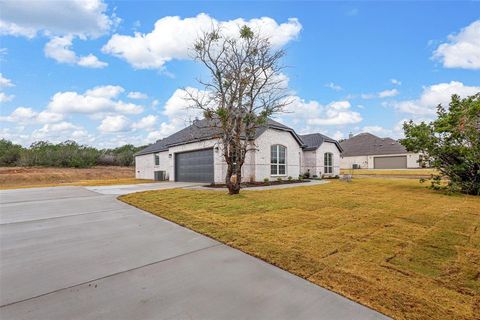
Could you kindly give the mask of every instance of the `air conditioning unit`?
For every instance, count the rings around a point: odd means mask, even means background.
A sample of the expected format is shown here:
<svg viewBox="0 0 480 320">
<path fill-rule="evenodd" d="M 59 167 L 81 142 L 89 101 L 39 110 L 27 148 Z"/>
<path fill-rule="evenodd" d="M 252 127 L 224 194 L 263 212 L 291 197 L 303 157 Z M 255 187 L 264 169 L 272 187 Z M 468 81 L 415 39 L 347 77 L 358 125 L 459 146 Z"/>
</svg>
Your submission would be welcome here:
<svg viewBox="0 0 480 320">
<path fill-rule="evenodd" d="M 166 171 L 154 171 L 154 180 L 157 181 L 165 181 L 166 179 Z"/>
</svg>

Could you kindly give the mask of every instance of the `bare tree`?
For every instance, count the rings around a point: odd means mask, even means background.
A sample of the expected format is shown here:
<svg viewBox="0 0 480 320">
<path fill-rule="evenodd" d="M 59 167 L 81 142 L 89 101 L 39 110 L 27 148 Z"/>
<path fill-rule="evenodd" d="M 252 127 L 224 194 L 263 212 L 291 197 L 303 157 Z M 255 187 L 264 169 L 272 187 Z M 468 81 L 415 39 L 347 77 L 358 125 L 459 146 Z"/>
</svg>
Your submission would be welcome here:
<svg viewBox="0 0 480 320">
<path fill-rule="evenodd" d="M 288 103 L 286 96 L 286 82 L 281 72 L 283 68 L 280 64 L 280 60 L 285 54 L 284 50 L 273 48 L 268 38 L 262 36 L 260 32 L 253 32 L 251 28 L 244 26 L 239 29 L 238 36 L 226 36 L 220 28 L 215 28 L 208 32 L 203 33 L 195 42 L 193 48 L 194 59 L 205 65 L 209 73 L 208 81 L 198 80 L 205 90 L 201 93 L 186 92 L 193 107 L 202 110 L 209 127 L 218 132 L 222 153 L 228 166 L 225 181 L 230 194 L 238 194 L 240 190 L 240 184 L 242 180 L 241 169 L 245 162 L 247 153 L 255 150 L 254 140 L 257 128 L 266 125 L 269 116 L 282 110 Z"/>
</svg>

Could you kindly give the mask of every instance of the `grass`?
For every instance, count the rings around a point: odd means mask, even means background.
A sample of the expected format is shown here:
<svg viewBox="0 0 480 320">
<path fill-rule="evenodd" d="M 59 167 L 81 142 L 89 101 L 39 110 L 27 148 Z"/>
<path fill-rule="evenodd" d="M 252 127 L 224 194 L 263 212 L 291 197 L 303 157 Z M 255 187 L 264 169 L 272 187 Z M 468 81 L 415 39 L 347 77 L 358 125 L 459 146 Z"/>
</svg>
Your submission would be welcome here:
<svg viewBox="0 0 480 320">
<path fill-rule="evenodd" d="M 55 168 L 33 167 L 0 167 L 0 189 L 8 189 L 57 186 L 66 186 L 70 185 L 83 186 L 115 185 L 122 184 L 133 184 L 151 182 L 151 180 L 140 180 L 134 178 L 134 168 L 130 167 L 96 167 L 83 169 L 71 168 Z"/>
<path fill-rule="evenodd" d="M 480 198 L 471 196 L 449 195 L 429 190 L 412 179 L 388 179 L 362 178 L 348 182 L 336 181 L 318 186 L 264 191 L 244 191 L 236 197 L 216 192 L 178 189 L 137 193 L 119 197 L 123 201 L 211 237 L 287 270 L 323 287 L 327 288 L 397 319 L 480 319 Z"/>
<path fill-rule="evenodd" d="M 432 174 L 436 174 L 438 172 L 434 169 L 427 168 L 421 169 L 397 169 L 393 170 L 385 169 L 340 169 L 341 174 L 365 175 L 370 176 L 382 176 L 405 177 L 428 177 Z"/>
</svg>

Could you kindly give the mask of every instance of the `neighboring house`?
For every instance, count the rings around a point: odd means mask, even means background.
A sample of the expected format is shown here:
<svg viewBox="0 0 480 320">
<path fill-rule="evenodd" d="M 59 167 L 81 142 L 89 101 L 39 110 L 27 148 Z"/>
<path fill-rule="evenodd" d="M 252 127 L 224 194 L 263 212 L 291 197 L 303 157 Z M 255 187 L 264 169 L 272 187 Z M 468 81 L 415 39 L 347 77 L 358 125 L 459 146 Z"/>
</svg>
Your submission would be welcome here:
<svg viewBox="0 0 480 320">
<path fill-rule="evenodd" d="M 395 169 L 420 168 L 419 160 L 421 156 L 419 153 L 415 153 L 407 152 L 404 146 L 394 139 L 388 138 L 381 138 L 369 133 L 361 133 L 343 141 L 340 144 L 343 150 L 340 161 L 340 165 L 341 169 L 349 169 L 353 168 L 368 169 Z"/>
<path fill-rule="evenodd" d="M 273 181 L 279 178 L 286 179 L 290 176 L 295 178 L 307 172 L 312 176 L 334 176 L 339 175 L 339 164 L 341 148 L 338 142 L 320 134 L 315 134 L 300 136 L 291 128 L 270 119 L 266 125 L 257 129 L 255 138 L 251 143 L 253 151 L 248 152 L 242 170 L 242 181 L 262 181 L 266 178 Z M 208 125 L 207 120 L 197 120 L 191 125 L 145 148 L 135 155 L 135 162 L 136 178 L 162 180 L 194 182 L 207 182 L 224 183 L 227 169 L 227 165 L 223 157 L 222 148 L 218 138 L 219 130 Z"/>
</svg>

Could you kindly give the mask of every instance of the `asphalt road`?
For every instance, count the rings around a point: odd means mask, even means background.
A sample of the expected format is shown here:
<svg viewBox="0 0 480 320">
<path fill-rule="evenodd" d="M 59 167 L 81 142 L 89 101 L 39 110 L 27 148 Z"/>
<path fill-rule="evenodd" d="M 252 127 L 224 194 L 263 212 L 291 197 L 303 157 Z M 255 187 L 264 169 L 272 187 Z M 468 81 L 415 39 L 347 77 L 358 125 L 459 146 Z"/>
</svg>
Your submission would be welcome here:
<svg viewBox="0 0 480 320">
<path fill-rule="evenodd" d="M 114 192 L 106 187 L 95 191 L 80 187 L 62 187 L 0 191 L 0 319 L 249 319 L 388 319 L 383 315 L 306 281 L 271 265 L 211 239 L 118 201 L 113 194 L 137 191 L 134 186 Z"/>
</svg>

